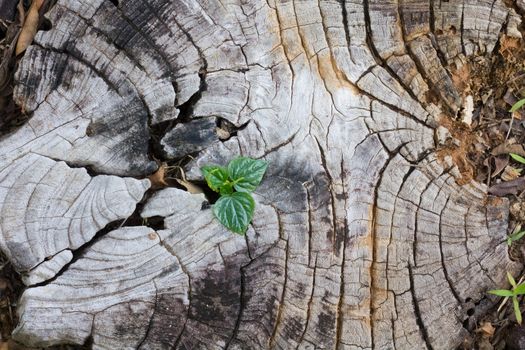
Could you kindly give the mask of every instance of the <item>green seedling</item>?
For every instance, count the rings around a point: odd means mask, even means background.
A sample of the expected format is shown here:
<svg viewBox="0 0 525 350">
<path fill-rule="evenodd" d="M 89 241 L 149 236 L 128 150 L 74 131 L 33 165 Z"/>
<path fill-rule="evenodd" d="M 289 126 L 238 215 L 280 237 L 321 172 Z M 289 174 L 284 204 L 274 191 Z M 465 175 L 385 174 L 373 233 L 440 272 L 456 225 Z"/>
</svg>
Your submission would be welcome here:
<svg viewBox="0 0 525 350">
<path fill-rule="evenodd" d="M 525 295 L 525 283 L 517 284 L 511 274 L 507 272 L 507 276 L 508 280 L 512 287 L 512 289 L 508 290 L 492 290 L 488 291 L 488 293 L 499 296 L 504 297 L 508 297 L 512 298 L 513 305 L 514 311 L 516 317 L 516 321 L 521 325 L 522 321 L 522 317 L 521 312 L 519 306 L 519 302 L 517 298 L 520 295 Z"/>
<path fill-rule="evenodd" d="M 511 246 L 513 242 L 517 241 L 524 237 L 525 235 L 525 230 L 521 231 L 519 231 L 512 234 L 507 237 L 507 242 L 508 246 Z"/>
<path fill-rule="evenodd" d="M 510 111 L 511 113 L 515 112 L 521 108 L 525 105 L 525 99 L 521 99 L 515 103 L 511 108 Z"/>
<path fill-rule="evenodd" d="M 257 187 L 260 183 L 266 171 L 268 165 L 265 161 L 253 159 L 246 157 L 239 157 L 232 160 L 227 167 L 212 165 L 202 167 L 201 171 L 209 187 L 214 191 L 219 193 L 220 197 L 213 206 L 213 212 L 216 218 L 227 228 L 233 232 L 244 235 L 253 217 L 255 206 L 255 202 L 251 194 Z"/>
<path fill-rule="evenodd" d="M 509 153 L 509 154 L 511 157 L 513 159 L 518 162 L 522 164 L 525 164 L 525 158 L 517 154 L 513 153 Z"/>
</svg>

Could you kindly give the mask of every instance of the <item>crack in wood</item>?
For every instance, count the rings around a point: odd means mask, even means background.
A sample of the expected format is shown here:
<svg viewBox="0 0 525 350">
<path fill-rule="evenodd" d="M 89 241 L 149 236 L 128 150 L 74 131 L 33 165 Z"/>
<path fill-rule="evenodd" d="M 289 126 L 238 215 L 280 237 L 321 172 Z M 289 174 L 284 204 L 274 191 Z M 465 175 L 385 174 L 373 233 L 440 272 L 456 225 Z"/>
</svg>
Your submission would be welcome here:
<svg viewBox="0 0 525 350">
<path fill-rule="evenodd" d="M 311 292 L 309 298 L 306 311 L 306 321 L 304 329 L 298 341 L 298 346 L 297 344 L 296 350 L 299 350 L 302 343 L 303 343 L 305 335 L 308 329 L 310 323 L 312 304 L 313 301 L 316 282 L 317 262 L 318 255 L 316 253 L 315 264 L 314 262 L 313 272 L 313 276 Z"/>
<path fill-rule="evenodd" d="M 366 31 L 366 41 L 369 48 L 374 58 L 379 66 L 380 66 L 388 72 L 392 78 L 396 80 L 399 85 L 407 92 L 414 101 L 417 101 L 423 105 L 425 101 L 420 101 L 414 93 L 411 88 L 407 86 L 399 76 L 392 69 L 379 54 L 375 45 L 372 38 L 373 38 L 371 25 L 370 16 L 369 0 L 363 0 L 364 12 L 365 25 Z"/>
<path fill-rule="evenodd" d="M 380 183 L 382 184 L 384 175 L 391 162 L 396 156 L 400 155 L 400 150 L 405 145 L 400 145 L 397 150 L 389 154 L 389 159 L 387 159 L 378 173 L 378 177 L 374 191 L 372 210 L 372 216 L 371 233 L 370 231 L 372 245 L 371 250 L 370 279 L 370 287 L 369 285 L 370 293 L 369 301 L 370 319 L 370 330 L 371 348 L 375 349 L 374 330 L 374 314 L 376 309 L 374 306 L 375 298 L 374 294 L 377 287 L 374 276 L 375 276 L 376 263 L 377 259 L 377 240 L 376 236 L 377 232 L 377 215 Z M 406 179 L 413 170 L 415 168 L 410 167 L 408 172 L 404 177 L 402 184 L 404 183 Z M 387 278 L 388 276 L 388 250 L 387 253 L 386 268 Z M 384 150 L 387 151 L 389 150 L 383 145 Z M 387 280 L 387 291 L 388 289 L 388 277 Z M 395 214 L 395 210 L 392 215 L 392 218 Z"/>
<path fill-rule="evenodd" d="M 152 327 L 152 323 L 155 316 L 157 310 L 158 300 L 158 290 L 154 280 L 153 279 L 153 283 L 155 286 L 155 296 L 153 308 L 153 311 L 150 317 L 146 331 L 143 338 L 142 339 L 138 344 L 136 348 L 140 349 L 148 337 L 149 334 Z"/>
<path fill-rule="evenodd" d="M 414 235 L 413 250 L 412 248 L 413 258 L 413 263 L 414 267 L 418 267 L 417 258 L 417 254 L 418 248 L 417 244 L 418 240 L 417 238 L 418 232 L 418 224 L 419 220 L 418 219 L 421 208 L 421 204 L 424 197 L 424 195 L 434 183 L 434 181 L 433 180 L 429 180 L 427 184 L 421 193 L 421 195 L 419 201 L 417 205 L 417 209 L 415 214 L 416 220 L 415 219 Z M 405 183 L 408 177 L 407 175 L 404 179 L 403 184 Z M 411 168 L 411 170 L 415 170 L 415 168 Z M 447 174 L 447 171 L 443 172 Z M 439 191 L 438 194 L 436 197 L 439 195 Z M 410 171 L 411 175 L 412 171 Z M 441 176 L 443 175 L 438 175 Z"/>
<path fill-rule="evenodd" d="M 398 11 L 401 24 L 401 29 L 405 50 L 411 59 L 415 63 L 418 72 L 431 89 L 431 91 L 439 97 L 443 105 L 449 108 L 451 112 L 455 115 L 454 107 L 448 100 L 442 89 L 437 84 L 443 81 L 441 79 L 437 82 L 433 81 L 429 75 L 432 71 L 427 71 L 422 63 L 420 58 L 415 54 L 411 44 L 415 42 L 420 37 L 407 41 L 407 37 L 405 19 L 405 15 L 401 8 L 401 3 L 398 3 Z M 429 27 L 432 34 L 433 32 L 432 27 L 435 25 L 433 24 L 434 18 L 434 13 L 432 5 L 430 1 L 431 10 L 429 12 L 430 19 L 429 22 Z M 433 44 L 432 48 L 443 65 L 444 68 L 448 66 L 440 55 L 440 51 L 436 49 Z M 448 79 L 451 79 L 450 73 L 446 69 L 442 69 Z M 431 36 L 427 39 L 432 43 L 432 38 Z M 423 36 L 427 37 L 427 35 Z"/>
<path fill-rule="evenodd" d="M 245 290 L 246 286 L 244 270 L 254 261 L 252 260 L 247 264 L 243 266 L 239 269 L 240 271 L 240 278 L 239 309 L 235 323 L 234 328 L 231 335 L 228 340 L 224 348 L 225 350 L 229 349 L 233 341 L 236 340 L 236 337 L 239 331 L 240 325 L 241 327 L 241 322 L 246 303 L 245 298 Z"/>
<path fill-rule="evenodd" d="M 269 341 L 269 345 L 271 349 L 274 349 L 276 345 L 275 343 L 282 318 L 282 314 L 284 306 L 284 301 L 286 297 L 287 286 L 288 276 L 288 260 L 289 256 L 288 247 L 288 240 L 286 240 L 285 250 L 284 273 L 284 282 L 282 287 L 282 291 L 277 312 L 277 316 L 274 322 L 274 327 L 271 335 Z M 280 229 L 282 227 L 280 223 L 279 225 Z"/>
<path fill-rule="evenodd" d="M 444 276 L 453 295 L 457 301 L 459 305 L 463 305 L 463 301 L 456 290 L 453 283 L 450 278 L 448 272 L 445 261 L 443 250 L 443 246 L 442 221 L 443 213 L 447 207 L 448 204 L 451 197 L 447 197 L 445 205 L 440 213 L 439 218 L 439 248 L 441 260 L 441 264 L 443 269 Z"/>
<path fill-rule="evenodd" d="M 408 268 L 410 283 L 410 291 L 412 298 L 412 302 L 416 319 L 419 329 L 420 334 L 423 338 L 425 345 L 428 350 L 434 350 L 432 345 L 426 328 L 425 327 L 419 307 L 416 294 L 415 295 L 414 279 L 412 266 L 409 262 Z"/>
</svg>

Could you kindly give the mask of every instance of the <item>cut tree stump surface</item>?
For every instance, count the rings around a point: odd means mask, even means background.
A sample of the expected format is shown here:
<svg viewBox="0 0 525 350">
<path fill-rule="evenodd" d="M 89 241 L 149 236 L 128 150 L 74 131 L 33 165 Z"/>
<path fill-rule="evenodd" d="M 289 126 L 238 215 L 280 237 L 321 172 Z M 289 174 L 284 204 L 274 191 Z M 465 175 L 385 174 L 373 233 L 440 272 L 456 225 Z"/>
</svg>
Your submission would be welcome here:
<svg viewBox="0 0 525 350">
<path fill-rule="evenodd" d="M 59 0 L 48 14 L 53 29 L 39 33 L 21 61 L 16 76 L 15 99 L 31 117 L 19 130 L 0 138 L 0 246 L 28 286 L 19 303 L 19 323 L 13 337 L 29 346 L 90 343 L 94 349 L 278 349 L 452 349 L 469 336 L 465 326 L 468 304 L 486 298 L 486 290 L 504 285 L 506 270 L 515 273 L 520 267 L 509 259 L 506 244 L 508 201 L 487 197 L 486 187 L 469 179 L 451 159 L 437 152 L 436 128 L 460 114 L 467 98 L 451 72 L 468 66 L 471 58 L 492 54 L 502 33 L 517 36 L 520 17 L 500 0 L 425 1 L 421 0 L 231 1 L 145 1 Z M 254 195 L 258 206 L 246 237 L 230 233 L 215 220 L 204 196 L 173 188 L 152 190 L 146 177 L 158 169 L 155 160 L 174 161 L 189 154 L 195 159 L 186 166 L 187 178 L 200 181 L 199 167 L 209 163 L 222 164 L 239 155 L 264 159 L 270 164 L 263 182 Z M 236 126 L 229 138 L 217 136 L 216 126 L 226 121 Z M 121 222 L 135 212 L 144 218 L 143 225 Z M 163 220 L 163 225 L 150 225 L 154 218 Z"/>
</svg>

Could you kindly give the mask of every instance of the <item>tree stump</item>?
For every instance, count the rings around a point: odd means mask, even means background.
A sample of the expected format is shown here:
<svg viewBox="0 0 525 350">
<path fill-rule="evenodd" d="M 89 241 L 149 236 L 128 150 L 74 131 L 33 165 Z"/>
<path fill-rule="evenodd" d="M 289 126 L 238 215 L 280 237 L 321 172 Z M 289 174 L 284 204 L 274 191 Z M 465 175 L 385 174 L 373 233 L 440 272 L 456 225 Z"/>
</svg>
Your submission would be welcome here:
<svg viewBox="0 0 525 350">
<path fill-rule="evenodd" d="M 435 1 L 431 0 L 221 1 L 154 0 L 148 1 L 59 0 L 48 14 L 53 29 L 39 33 L 17 68 L 15 99 L 31 117 L 24 126 L 0 139 L 0 246 L 28 286 L 20 299 L 15 339 L 33 347 L 60 344 L 90 344 L 95 349 L 452 349 L 469 334 L 464 325 L 469 304 L 487 298 L 486 290 L 504 284 L 506 271 L 516 272 L 520 267 L 509 259 L 505 242 L 508 214 L 508 201 L 487 197 L 487 187 L 474 181 L 461 161 L 463 140 L 454 128 L 468 100 L 468 73 L 475 58 L 491 56 L 502 34 L 518 37 L 520 17 L 500 0 Z M 268 172 L 255 194 L 257 206 L 253 222 L 245 236 L 230 233 L 214 219 L 205 196 L 173 188 L 153 190 L 147 177 L 157 169 L 156 160 L 173 161 L 189 154 L 195 157 L 185 168 L 189 180 L 200 180 L 199 167 L 206 164 L 225 164 L 238 154 L 267 160 Z M 145 219 L 130 226 L 123 221 L 135 212 Z M 215 125 L 232 125 L 229 135 L 218 135 Z M 451 141 L 457 144 L 454 152 L 439 145 Z"/>
</svg>

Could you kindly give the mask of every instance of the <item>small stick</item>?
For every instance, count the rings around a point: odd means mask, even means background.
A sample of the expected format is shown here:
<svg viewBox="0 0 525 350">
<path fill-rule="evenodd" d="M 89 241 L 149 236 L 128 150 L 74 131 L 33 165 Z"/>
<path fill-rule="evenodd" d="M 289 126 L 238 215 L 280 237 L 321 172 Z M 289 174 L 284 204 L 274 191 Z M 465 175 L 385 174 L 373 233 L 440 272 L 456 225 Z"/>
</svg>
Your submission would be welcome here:
<svg viewBox="0 0 525 350">
<path fill-rule="evenodd" d="M 507 141 L 510 135 L 512 128 L 514 120 L 514 113 L 515 112 L 511 113 L 511 118 L 510 122 L 509 129 L 506 136 L 505 141 Z"/>
</svg>

